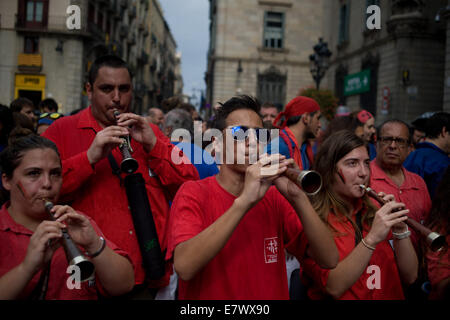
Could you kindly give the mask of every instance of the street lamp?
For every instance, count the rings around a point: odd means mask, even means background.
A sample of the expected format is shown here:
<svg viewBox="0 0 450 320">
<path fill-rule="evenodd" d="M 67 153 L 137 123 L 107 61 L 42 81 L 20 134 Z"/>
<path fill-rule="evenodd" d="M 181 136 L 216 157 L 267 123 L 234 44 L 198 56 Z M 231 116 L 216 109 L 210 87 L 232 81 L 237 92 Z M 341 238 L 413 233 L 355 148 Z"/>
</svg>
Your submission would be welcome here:
<svg viewBox="0 0 450 320">
<path fill-rule="evenodd" d="M 316 84 L 316 89 L 319 90 L 320 82 L 323 77 L 329 66 L 329 59 L 332 54 L 333 53 L 329 50 L 326 42 L 323 42 L 323 38 L 319 38 L 319 43 L 313 47 L 314 53 L 310 55 L 309 60 L 310 58 L 310 71 L 314 80 Z"/>
</svg>

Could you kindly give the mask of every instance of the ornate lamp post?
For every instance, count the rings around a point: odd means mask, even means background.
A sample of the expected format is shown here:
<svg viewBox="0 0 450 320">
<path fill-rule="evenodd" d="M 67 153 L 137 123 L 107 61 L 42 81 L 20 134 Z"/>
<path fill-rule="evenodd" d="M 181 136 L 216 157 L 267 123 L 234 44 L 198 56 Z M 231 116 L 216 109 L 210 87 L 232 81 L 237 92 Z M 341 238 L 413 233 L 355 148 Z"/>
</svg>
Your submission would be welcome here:
<svg viewBox="0 0 450 320">
<path fill-rule="evenodd" d="M 323 42 L 323 38 L 319 38 L 319 42 L 313 47 L 314 53 L 310 55 L 309 60 L 310 58 L 310 71 L 315 82 L 317 90 L 319 89 L 321 79 L 322 79 L 329 66 L 329 59 L 332 54 L 333 53 L 329 50 L 326 42 Z"/>
</svg>

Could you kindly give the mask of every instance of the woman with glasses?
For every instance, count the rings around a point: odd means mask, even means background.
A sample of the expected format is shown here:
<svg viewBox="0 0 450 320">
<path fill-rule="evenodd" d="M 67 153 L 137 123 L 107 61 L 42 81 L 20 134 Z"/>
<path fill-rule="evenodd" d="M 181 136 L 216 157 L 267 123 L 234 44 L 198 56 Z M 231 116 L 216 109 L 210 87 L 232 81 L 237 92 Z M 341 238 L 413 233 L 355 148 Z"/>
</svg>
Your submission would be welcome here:
<svg viewBox="0 0 450 320">
<path fill-rule="evenodd" d="M 312 200 L 313 206 L 333 234 L 340 255 L 338 265 L 332 270 L 322 268 L 312 258 L 307 258 L 302 265 L 304 276 L 311 278 L 313 282 L 308 291 L 309 298 L 314 299 L 329 298 L 347 300 L 361 299 L 365 300 L 404 299 L 402 284 L 412 284 L 417 277 L 418 263 L 414 249 L 408 236 L 405 223 L 407 211 L 403 203 L 396 202 L 391 195 L 380 194 L 389 202 L 379 209 L 376 208 L 360 186 L 369 184 L 370 176 L 370 160 L 365 142 L 351 131 L 343 130 L 333 134 L 322 143 L 316 158 L 315 168 L 323 177 L 323 187 Z M 393 239 L 393 248 L 390 244 L 389 239 Z"/>
<path fill-rule="evenodd" d="M 215 143 L 217 147 L 216 154 L 222 153 L 222 168 L 216 176 L 197 181 L 186 182 L 179 190 L 173 202 L 170 220 L 167 259 L 173 259 L 175 269 L 179 277 L 179 299 L 289 299 L 285 260 L 285 249 L 299 259 L 308 255 L 324 268 L 334 267 L 338 257 L 332 237 L 313 209 L 305 193 L 283 175 L 287 167 L 293 165 L 293 159 L 287 159 L 279 154 L 258 156 L 268 138 L 259 113 L 260 104 L 251 97 L 243 96 L 230 99 L 222 105 L 217 114 Z"/>
</svg>

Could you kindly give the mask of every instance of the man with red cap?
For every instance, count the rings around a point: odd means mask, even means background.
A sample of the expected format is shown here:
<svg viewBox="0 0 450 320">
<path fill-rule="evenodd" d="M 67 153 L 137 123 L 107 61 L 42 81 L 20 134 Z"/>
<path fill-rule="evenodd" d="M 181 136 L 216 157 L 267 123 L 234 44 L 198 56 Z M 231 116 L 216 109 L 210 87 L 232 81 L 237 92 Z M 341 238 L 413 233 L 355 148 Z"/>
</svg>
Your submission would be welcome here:
<svg viewBox="0 0 450 320">
<path fill-rule="evenodd" d="M 266 151 L 270 154 L 275 153 L 279 153 L 289 158 L 293 158 L 301 170 L 308 170 L 312 167 L 313 161 L 313 152 L 312 147 L 308 139 L 313 139 L 317 137 L 320 131 L 321 126 L 320 122 L 321 114 L 319 103 L 309 97 L 299 96 L 291 100 L 286 106 L 284 111 L 280 113 L 274 121 L 274 126 L 280 129 L 279 138 L 274 139 L 268 147 Z"/>
</svg>

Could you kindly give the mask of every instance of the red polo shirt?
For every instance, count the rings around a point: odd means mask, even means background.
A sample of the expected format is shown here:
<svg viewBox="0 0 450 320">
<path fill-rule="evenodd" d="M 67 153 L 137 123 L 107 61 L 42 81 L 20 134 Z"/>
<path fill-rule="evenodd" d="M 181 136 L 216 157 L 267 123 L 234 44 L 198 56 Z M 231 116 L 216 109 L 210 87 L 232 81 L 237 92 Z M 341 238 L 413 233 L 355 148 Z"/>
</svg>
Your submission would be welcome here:
<svg viewBox="0 0 450 320">
<path fill-rule="evenodd" d="M 135 280 L 137 285 L 144 282 L 145 272 L 142 266 L 142 258 L 136 236 L 124 186 L 120 184 L 118 177 L 112 174 L 112 170 L 107 157 L 101 160 L 92 167 L 87 159 L 87 152 L 97 133 L 102 129 L 93 116 L 90 107 L 75 115 L 62 118 L 54 123 L 44 132 L 43 136 L 55 142 L 61 155 L 63 171 L 63 185 L 61 191 L 61 199 L 71 202 L 72 207 L 85 213 L 94 219 L 107 237 L 129 253 L 136 268 Z M 186 159 L 186 163 L 174 164 L 171 159 L 172 151 L 179 152 L 177 147 L 171 144 L 168 138 L 154 125 L 150 124 L 157 138 L 157 142 L 149 154 L 144 151 L 142 145 L 132 139 L 131 144 L 133 150 L 132 157 L 138 161 L 139 165 L 137 172 L 141 173 L 145 181 L 147 192 L 162 251 L 166 249 L 166 220 L 169 213 L 169 202 L 174 196 L 181 184 L 188 180 L 198 179 L 198 174 L 194 166 Z M 123 160 L 119 149 L 115 148 L 112 153 L 118 165 Z M 150 176 L 149 169 L 156 176 Z M 163 283 L 168 283 L 168 276 Z"/>
<path fill-rule="evenodd" d="M 11 217 L 7 209 L 9 202 L 2 206 L 0 213 L 0 278 L 12 269 L 22 263 L 26 255 L 27 249 L 33 232 L 21 225 L 15 222 Z M 69 265 L 62 246 L 54 252 L 51 262 L 47 293 L 45 299 L 48 300 L 74 300 L 97 299 L 98 295 L 96 290 L 99 289 L 102 294 L 106 294 L 98 281 L 91 283 L 88 281 L 81 283 L 81 289 L 69 289 L 66 284 L 70 275 L 66 272 Z M 37 285 L 42 271 L 38 271 L 34 276 L 17 299 L 26 299 Z M 130 260 L 127 253 L 118 248 L 115 244 L 106 239 L 107 246 L 119 254 Z M 100 230 L 93 220 L 88 217 L 97 234 L 103 236 Z"/>
<path fill-rule="evenodd" d="M 387 239 L 378 244 L 363 272 L 359 278 L 338 300 L 393 300 L 404 299 L 403 290 L 393 250 L 388 240 L 391 235 L 388 235 Z M 334 212 L 330 212 L 327 219 L 328 223 L 335 229 L 334 238 L 339 254 L 339 263 L 347 257 L 352 252 L 355 247 L 355 231 L 350 221 L 343 217 L 337 217 Z M 314 300 L 329 297 L 325 290 L 331 269 L 322 269 L 313 259 L 308 257 L 302 264 L 302 272 L 309 276 L 313 280 L 313 284 L 308 290 L 308 296 Z M 374 286 L 376 276 L 379 276 L 379 287 Z M 360 210 L 365 210 L 359 207 L 352 216 L 353 221 L 355 221 L 356 213 Z M 363 229 L 363 238 L 367 235 L 368 226 Z"/>
<path fill-rule="evenodd" d="M 370 164 L 371 171 L 370 186 L 377 192 L 383 192 L 387 194 L 391 194 L 395 196 L 396 201 L 404 203 L 409 211 L 410 209 L 408 216 L 420 223 L 422 223 L 426 220 L 431 209 L 431 201 L 426 184 L 420 176 L 414 173 L 407 171 L 403 166 L 402 169 L 405 179 L 402 185 L 399 187 L 393 182 L 379 166 L 374 159 Z M 418 236 L 411 228 L 411 240 L 415 248 L 417 248 Z M 374 200 L 374 204 L 378 207 L 381 206 Z"/>
</svg>

